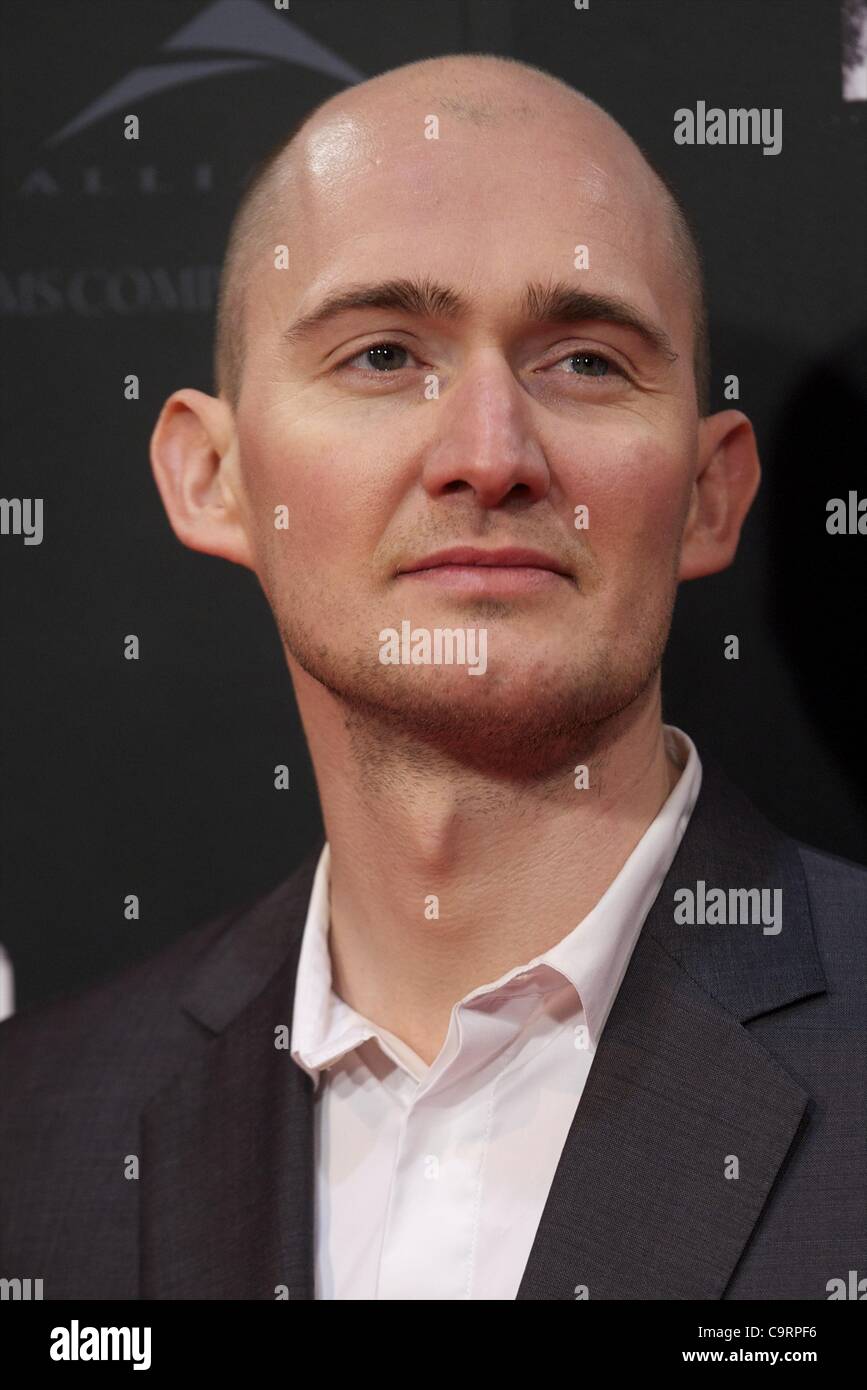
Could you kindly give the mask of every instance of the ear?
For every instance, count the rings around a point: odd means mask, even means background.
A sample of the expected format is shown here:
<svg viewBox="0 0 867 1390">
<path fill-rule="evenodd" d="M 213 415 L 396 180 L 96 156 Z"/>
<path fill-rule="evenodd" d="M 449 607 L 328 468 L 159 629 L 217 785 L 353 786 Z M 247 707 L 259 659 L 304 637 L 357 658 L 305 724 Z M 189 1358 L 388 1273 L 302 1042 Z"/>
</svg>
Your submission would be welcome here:
<svg viewBox="0 0 867 1390">
<path fill-rule="evenodd" d="M 719 572 L 729 566 L 735 555 L 742 525 L 759 486 L 761 471 L 753 428 L 747 417 L 738 410 L 725 410 L 702 419 L 699 424 L 698 447 L 698 464 L 683 534 L 678 579 L 686 580 Z"/>
<path fill-rule="evenodd" d="M 153 473 L 170 523 L 178 539 L 189 548 L 224 558 L 253 569 L 252 552 L 244 522 L 243 494 L 239 477 L 233 413 L 227 402 L 194 389 L 185 389 L 175 392 L 164 405 L 150 440 L 150 456 Z"/>
</svg>

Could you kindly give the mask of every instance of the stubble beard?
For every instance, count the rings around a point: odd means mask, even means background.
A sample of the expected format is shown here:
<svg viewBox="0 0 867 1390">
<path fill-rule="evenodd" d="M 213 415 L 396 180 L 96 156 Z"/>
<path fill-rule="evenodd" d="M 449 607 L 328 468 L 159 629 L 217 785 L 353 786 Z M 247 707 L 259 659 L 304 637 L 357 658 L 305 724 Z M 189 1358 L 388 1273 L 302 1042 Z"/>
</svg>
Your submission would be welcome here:
<svg viewBox="0 0 867 1390">
<path fill-rule="evenodd" d="M 470 676 L 465 667 L 382 666 L 376 652 L 353 649 L 344 655 L 318 640 L 295 618 L 278 617 L 278 628 L 291 670 L 292 660 L 338 701 L 357 757 L 367 765 L 382 769 L 389 761 L 422 764 L 445 761 L 509 782 L 558 778 L 564 768 L 597 759 L 650 698 L 656 698 L 655 684 L 669 632 L 677 585 L 663 611 L 643 615 L 643 626 L 584 655 L 570 672 L 523 668 L 517 678 L 492 660 L 485 675 Z"/>
</svg>

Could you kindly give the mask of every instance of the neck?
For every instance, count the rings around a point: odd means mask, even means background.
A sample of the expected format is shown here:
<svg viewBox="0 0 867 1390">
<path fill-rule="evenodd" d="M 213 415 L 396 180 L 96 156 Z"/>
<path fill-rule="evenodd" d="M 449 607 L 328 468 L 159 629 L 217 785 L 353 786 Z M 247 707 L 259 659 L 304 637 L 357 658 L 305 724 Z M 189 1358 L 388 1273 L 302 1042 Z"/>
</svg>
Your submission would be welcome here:
<svg viewBox="0 0 867 1390">
<path fill-rule="evenodd" d="M 681 771 L 666 754 L 658 677 L 641 698 L 594 735 L 592 754 L 573 751 L 567 763 L 542 779 L 509 783 L 438 756 L 418 757 L 380 727 L 348 720 L 342 703 L 292 664 L 293 679 L 315 770 L 331 857 L 329 941 L 334 989 L 350 1006 L 399 1037 L 429 1064 L 436 1057 L 447 1033 L 452 1006 L 472 990 L 553 947 L 595 906 L 666 800 Z M 587 762 L 590 787 L 576 790 L 575 766 Z"/>
</svg>

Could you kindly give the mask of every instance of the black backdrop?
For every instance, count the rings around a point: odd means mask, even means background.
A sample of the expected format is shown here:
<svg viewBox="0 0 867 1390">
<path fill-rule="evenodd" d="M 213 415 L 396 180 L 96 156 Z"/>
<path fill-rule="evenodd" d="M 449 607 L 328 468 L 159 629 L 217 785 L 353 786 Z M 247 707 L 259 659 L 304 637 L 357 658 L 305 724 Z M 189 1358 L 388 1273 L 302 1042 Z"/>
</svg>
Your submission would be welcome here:
<svg viewBox="0 0 867 1390">
<path fill-rule="evenodd" d="M 678 188 L 696 224 L 707 260 L 713 331 L 714 408 L 723 407 L 722 378 L 733 372 L 759 437 L 765 480 L 731 572 L 682 587 L 665 672 L 666 715 L 717 757 L 760 807 L 796 836 L 849 858 L 867 860 L 867 750 L 863 734 L 866 537 L 827 535 L 825 501 L 867 488 L 866 101 L 842 99 L 839 0 L 592 0 L 584 12 L 565 0 L 293 0 L 287 14 L 265 0 L 2 0 L 2 139 L 2 496 L 44 498 L 42 545 L 0 535 L 3 571 L 0 838 L 3 942 L 15 968 L 18 1008 L 80 987 L 154 950 L 200 920 L 261 893 L 289 872 L 319 833 L 316 793 L 287 675 L 268 608 L 250 573 L 184 550 L 169 531 L 148 466 L 148 437 L 165 396 L 182 384 L 209 390 L 215 278 L 232 209 L 247 168 L 310 106 L 349 83 L 416 58 L 457 51 L 499 51 L 540 65 L 585 91 L 617 117 Z M 783 109 L 783 150 L 769 157 L 753 146 L 675 146 L 673 111 L 697 104 Z M 142 120 L 138 142 L 123 139 L 123 115 L 133 110 Z M 740 661 L 723 661 L 723 637 L 740 635 Z M 141 660 L 123 659 L 125 634 L 141 637 Z M 274 790 L 273 767 L 289 764 L 291 789 Z M 141 919 L 125 921 L 123 901 L 138 893 Z M 140 377 L 140 400 L 124 399 L 124 377 Z"/>
</svg>

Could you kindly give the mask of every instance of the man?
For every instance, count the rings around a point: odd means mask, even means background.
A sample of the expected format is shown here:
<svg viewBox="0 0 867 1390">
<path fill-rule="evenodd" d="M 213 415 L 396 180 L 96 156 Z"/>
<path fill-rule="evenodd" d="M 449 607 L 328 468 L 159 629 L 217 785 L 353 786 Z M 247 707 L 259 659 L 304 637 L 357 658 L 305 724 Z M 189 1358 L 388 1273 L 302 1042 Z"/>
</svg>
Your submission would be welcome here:
<svg viewBox="0 0 867 1390">
<path fill-rule="evenodd" d="M 328 843 L 254 908 L 186 934 L 166 952 L 78 999 L 8 1022 L 0 1032 L 5 1121 L 0 1182 L 2 1272 L 43 1276 L 46 1297 L 417 1299 L 826 1298 L 851 1269 L 867 1270 L 863 977 L 867 871 L 796 844 L 777 831 L 661 716 L 660 667 L 678 583 L 729 566 L 760 476 L 753 431 L 741 411 L 708 412 L 706 335 L 699 261 L 679 207 L 628 136 L 594 104 L 541 71 L 492 57 L 454 56 L 402 67 L 325 102 L 261 168 L 236 217 L 224 267 L 216 358 L 219 395 L 181 389 L 166 402 L 152 439 L 152 464 L 170 522 L 183 544 L 253 569 L 278 625 L 316 773 Z"/>
</svg>

